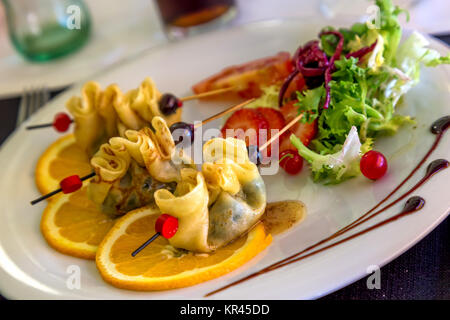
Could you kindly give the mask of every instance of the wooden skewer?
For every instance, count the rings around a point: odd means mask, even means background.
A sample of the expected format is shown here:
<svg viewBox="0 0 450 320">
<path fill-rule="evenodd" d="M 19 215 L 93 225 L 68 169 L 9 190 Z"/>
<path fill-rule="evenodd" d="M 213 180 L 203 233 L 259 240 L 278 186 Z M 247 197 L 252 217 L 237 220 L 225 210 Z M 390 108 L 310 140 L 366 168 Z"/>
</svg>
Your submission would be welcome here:
<svg viewBox="0 0 450 320">
<path fill-rule="evenodd" d="M 281 130 L 262 146 L 259 149 L 259 151 L 261 151 L 265 149 L 272 143 L 280 136 L 296 123 L 301 120 L 302 116 L 303 118 L 303 113 L 299 115 L 291 121 L 284 127 Z"/>
<path fill-rule="evenodd" d="M 52 123 L 47 123 L 43 124 L 33 125 L 26 127 L 27 130 L 39 129 L 49 127 L 54 127 L 57 131 L 62 132 L 66 132 L 69 127 L 70 123 L 74 122 L 74 120 L 70 119 L 68 115 L 64 116 L 68 119 L 57 119 Z M 237 87 L 233 86 L 234 87 L 223 88 L 202 93 L 195 95 L 188 96 L 178 99 L 178 107 L 182 107 L 182 102 L 190 100 L 199 99 L 224 93 L 234 90 Z"/>
<path fill-rule="evenodd" d="M 196 129 L 209 122 L 219 118 L 244 106 L 254 101 L 255 99 L 255 97 L 244 102 L 229 108 L 204 120 L 194 125 L 194 129 Z"/>
<path fill-rule="evenodd" d="M 209 91 L 195 95 L 188 96 L 181 98 L 179 99 L 184 102 L 185 101 L 203 98 L 211 96 L 217 95 L 231 91 L 235 90 L 235 89 L 234 85 L 233 87 L 223 88 Z"/>
</svg>

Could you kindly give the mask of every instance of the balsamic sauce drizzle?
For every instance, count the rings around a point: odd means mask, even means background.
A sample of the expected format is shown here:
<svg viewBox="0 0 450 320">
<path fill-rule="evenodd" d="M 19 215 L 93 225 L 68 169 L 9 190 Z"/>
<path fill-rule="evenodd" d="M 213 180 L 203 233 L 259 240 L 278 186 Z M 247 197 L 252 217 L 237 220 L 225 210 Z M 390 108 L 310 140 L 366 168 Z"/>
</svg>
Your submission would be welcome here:
<svg viewBox="0 0 450 320">
<path fill-rule="evenodd" d="M 205 298 L 233 286 L 263 274 L 277 269 L 306 258 L 347 241 L 359 236 L 421 209 L 426 202 L 423 198 L 416 196 L 408 199 L 403 210 L 399 213 L 359 232 L 326 246 L 306 254 L 302 255 L 304 253 L 347 232 L 383 212 L 406 197 L 417 189 L 435 174 L 448 167 L 450 163 L 444 159 L 438 159 L 431 162 L 428 166 L 424 177 L 408 190 L 399 197 L 387 205 L 375 212 L 372 212 L 384 203 L 406 183 L 426 161 L 436 148 L 450 124 L 450 116 L 445 116 L 433 122 L 430 129 L 432 133 L 436 135 L 436 139 L 426 154 L 406 178 L 385 197 L 373 207 L 357 219 L 328 237 L 286 258 L 272 264 L 260 270 L 220 288 L 206 294 Z"/>
<path fill-rule="evenodd" d="M 397 186 L 384 198 L 373 207 L 364 214 L 358 219 L 352 223 L 355 223 L 362 219 L 380 206 L 385 202 L 405 184 L 418 170 L 427 160 L 431 154 L 436 148 L 440 141 L 443 135 L 450 124 L 450 116 L 444 116 L 433 122 L 430 128 L 431 132 L 436 135 L 436 139 L 428 151 L 416 166 L 402 182 Z"/>
<path fill-rule="evenodd" d="M 262 269 L 243 278 L 229 284 L 223 287 L 208 293 L 204 296 L 207 297 L 226 289 L 230 287 L 241 283 L 263 274 L 274 270 L 295 262 L 297 262 L 311 256 L 350 240 L 377 228 L 401 218 L 407 215 L 422 209 L 425 204 L 425 200 L 419 196 L 413 196 L 407 200 L 403 209 L 401 212 L 372 226 L 354 234 L 329 245 L 316 250 L 304 255 L 288 261 L 282 264 L 279 264 L 274 267 L 270 266 Z"/>
</svg>

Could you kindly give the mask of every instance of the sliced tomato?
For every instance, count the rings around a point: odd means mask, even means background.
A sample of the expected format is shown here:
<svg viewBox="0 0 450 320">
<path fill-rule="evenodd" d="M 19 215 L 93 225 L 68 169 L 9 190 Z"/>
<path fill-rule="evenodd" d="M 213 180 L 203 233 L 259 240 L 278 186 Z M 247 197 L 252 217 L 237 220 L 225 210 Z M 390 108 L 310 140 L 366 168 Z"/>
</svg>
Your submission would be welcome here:
<svg viewBox="0 0 450 320">
<path fill-rule="evenodd" d="M 259 59 L 242 64 L 228 67 L 217 73 L 199 82 L 192 87 L 193 91 L 197 94 L 217 89 L 232 87 L 236 87 L 238 94 L 247 98 L 260 96 L 262 92 L 260 87 L 281 83 L 291 72 L 293 68 L 291 56 L 288 52 L 281 52 L 276 55 Z"/>
<path fill-rule="evenodd" d="M 258 145 L 260 139 L 259 138 L 260 133 L 262 130 L 266 131 L 270 128 L 268 122 L 263 115 L 254 109 L 241 109 L 234 112 L 228 119 L 225 123 L 221 130 L 223 137 L 233 137 L 239 139 L 245 140 L 247 146 L 252 145 Z"/>
<path fill-rule="evenodd" d="M 282 130 L 285 125 L 285 120 L 283 114 L 279 111 L 273 108 L 265 107 L 260 107 L 255 109 L 267 120 L 268 124 L 268 131 L 266 137 L 268 142 L 272 138 L 272 134 L 271 130 L 278 130 L 278 131 Z M 272 153 L 272 149 L 278 148 L 281 138 L 279 138 L 271 143 L 263 152 L 263 156 L 267 155 L 270 157 Z"/>
</svg>

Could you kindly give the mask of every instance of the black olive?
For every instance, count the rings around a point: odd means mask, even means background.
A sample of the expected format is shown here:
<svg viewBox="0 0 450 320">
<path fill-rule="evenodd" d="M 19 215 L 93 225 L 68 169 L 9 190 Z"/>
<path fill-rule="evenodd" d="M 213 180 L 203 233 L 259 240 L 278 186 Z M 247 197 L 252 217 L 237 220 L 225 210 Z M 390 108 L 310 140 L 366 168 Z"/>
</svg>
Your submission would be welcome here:
<svg viewBox="0 0 450 320">
<path fill-rule="evenodd" d="M 175 95 L 168 93 L 162 95 L 161 99 L 159 101 L 159 106 L 161 113 L 167 116 L 173 114 L 177 111 L 178 108 L 182 106 L 182 103 Z"/>
<path fill-rule="evenodd" d="M 178 122 L 171 125 L 170 128 L 171 133 L 173 134 L 175 130 L 183 130 L 182 134 L 179 139 L 175 142 L 176 145 L 183 141 L 186 138 L 190 138 L 191 145 L 193 143 L 194 137 L 194 128 L 193 124 L 189 124 L 184 122 Z"/>
</svg>

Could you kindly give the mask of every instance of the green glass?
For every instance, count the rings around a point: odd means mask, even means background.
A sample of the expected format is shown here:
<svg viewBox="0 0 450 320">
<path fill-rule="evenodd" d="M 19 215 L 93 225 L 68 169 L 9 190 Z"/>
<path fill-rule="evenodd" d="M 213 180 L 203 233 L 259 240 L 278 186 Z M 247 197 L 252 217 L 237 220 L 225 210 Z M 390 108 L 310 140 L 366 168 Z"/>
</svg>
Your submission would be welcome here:
<svg viewBox="0 0 450 320">
<path fill-rule="evenodd" d="M 63 56 L 75 51 L 84 45 L 89 37 L 91 29 L 91 25 L 89 13 L 83 1 L 79 0 L 2 0 L 5 8 L 7 20 L 9 36 L 15 48 L 28 60 L 39 62 L 47 61 L 55 58 Z"/>
</svg>

